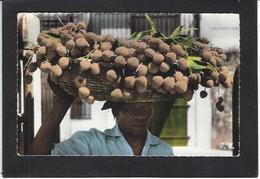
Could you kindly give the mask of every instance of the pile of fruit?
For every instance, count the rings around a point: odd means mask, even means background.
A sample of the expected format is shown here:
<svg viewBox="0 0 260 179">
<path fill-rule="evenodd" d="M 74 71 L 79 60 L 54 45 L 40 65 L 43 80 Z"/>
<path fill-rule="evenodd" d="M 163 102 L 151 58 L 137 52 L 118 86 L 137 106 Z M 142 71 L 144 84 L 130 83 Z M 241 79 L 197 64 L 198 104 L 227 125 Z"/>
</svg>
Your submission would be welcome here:
<svg viewBox="0 0 260 179">
<path fill-rule="evenodd" d="M 89 104 L 93 103 L 95 99 L 89 86 L 86 76 L 102 75 L 107 81 L 111 87 L 110 95 L 112 101 L 124 101 L 133 98 L 135 94 L 141 95 L 148 92 L 158 94 L 162 96 L 180 94 L 187 100 L 191 100 L 195 91 L 200 85 L 206 88 L 217 87 L 221 85 L 227 88 L 231 86 L 233 82 L 233 78 L 229 73 L 228 68 L 222 64 L 226 59 L 223 49 L 212 47 L 206 39 L 200 38 L 196 39 L 187 35 L 182 35 L 182 32 L 187 29 L 181 26 L 175 29 L 172 34 L 168 37 L 159 32 L 149 16 L 146 16 L 152 30 L 140 32 L 136 32 L 128 39 L 118 39 L 111 35 L 98 35 L 93 32 L 87 32 L 85 22 L 69 23 L 61 27 L 50 29 L 49 31 L 40 33 L 38 37 L 38 43 L 33 50 L 26 53 L 30 60 L 35 53 L 36 61 L 30 61 L 28 68 L 30 72 L 34 72 L 38 67 L 44 72 L 49 73 L 51 80 L 56 82 L 62 79 L 66 76 L 69 80 L 73 80 L 74 87 L 78 92 L 79 97 L 86 100 Z M 68 69 L 72 68 L 73 64 L 78 64 L 78 71 L 77 75 L 72 77 L 68 72 Z M 217 101 L 217 109 L 221 111 L 224 109 L 222 102 L 223 98 L 219 97 L 221 101 Z M 206 90 L 200 92 L 200 96 L 203 98 L 207 96 Z"/>
</svg>

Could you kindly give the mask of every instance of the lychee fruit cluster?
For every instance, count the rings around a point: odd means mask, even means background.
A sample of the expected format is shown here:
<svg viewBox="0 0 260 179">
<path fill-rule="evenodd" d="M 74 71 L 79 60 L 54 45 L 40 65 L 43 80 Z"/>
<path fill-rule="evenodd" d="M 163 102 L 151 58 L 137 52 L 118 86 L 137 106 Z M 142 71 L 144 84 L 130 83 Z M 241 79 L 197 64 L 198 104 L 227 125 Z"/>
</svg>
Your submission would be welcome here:
<svg viewBox="0 0 260 179">
<path fill-rule="evenodd" d="M 54 81 L 58 81 L 63 76 L 64 72 L 71 68 L 74 63 L 78 64 L 79 74 L 72 79 L 74 86 L 78 92 L 77 96 L 86 100 L 89 104 L 93 104 L 95 97 L 92 93 L 85 75 L 103 75 L 111 87 L 110 98 L 114 101 L 125 101 L 131 99 L 136 95 L 141 95 L 146 92 L 155 93 L 162 95 L 171 95 L 180 94 L 187 100 L 191 100 L 195 90 L 201 85 L 208 88 L 221 85 L 227 88 L 231 86 L 233 82 L 233 78 L 229 73 L 228 68 L 222 64 L 226 59 L 223 49 L 217 48 L 212 48 L 207 42 L 198 40 L 193 43 L 197 50 L 196 55 L 201 57 L 201 63 L 206 63 L 210 65 L 211 69 L 192 71 L 189 62 L 188 57 L 193 55 L 180 43 L 173 43 L 151 35 L 146 35 L 139 39 L 118 39 L 111 35 L 98 35 L 93 32 L 86 32 L 87 25 L 83 22 L 78 22 L 77 24 L 69 23 L 61 27 L 51 29 L 47 32 L 42 32 L 38 37 L 38 45 L 35 46 L 34 51 L 37 61 L 29 65 L 30 72 L 35 71 L 39 67 L 42 71 L 50 74 L 50 78 Z M 201 98 L 208 96 L 201 91 Z M 27 54 L 28 57 L 33 54 Z"/>
</svg>

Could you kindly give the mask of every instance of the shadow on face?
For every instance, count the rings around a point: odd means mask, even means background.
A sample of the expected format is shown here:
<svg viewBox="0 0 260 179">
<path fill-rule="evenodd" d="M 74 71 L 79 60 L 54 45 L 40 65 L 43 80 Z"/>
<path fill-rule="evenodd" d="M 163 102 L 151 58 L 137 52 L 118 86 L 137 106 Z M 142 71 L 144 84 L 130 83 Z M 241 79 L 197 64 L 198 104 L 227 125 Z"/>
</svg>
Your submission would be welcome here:
<svg viewBox="0 0 260 179">
<path fill-rule="evenodd" d="M 124 134 L 139 137 L 137 136 L 142 136 L 146 135 L 149 125 L 152 114 L 152 104 L 150 103 L 125 103 L 118 112 L 117 119 L 118 124 L 121 131 Z"/>
</svg>

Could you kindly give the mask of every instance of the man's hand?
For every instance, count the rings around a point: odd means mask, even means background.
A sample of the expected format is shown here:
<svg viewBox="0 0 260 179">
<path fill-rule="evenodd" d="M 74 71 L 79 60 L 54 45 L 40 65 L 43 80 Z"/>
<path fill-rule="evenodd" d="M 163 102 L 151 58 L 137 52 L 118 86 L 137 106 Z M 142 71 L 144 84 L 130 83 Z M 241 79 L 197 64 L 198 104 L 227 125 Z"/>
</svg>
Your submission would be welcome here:
<svg viewBox="0 0 260 179">
<path fill-rule="evenodd" d="M 49 85 L 53 92 L 57 97 L 60 100 L 64 100 L 69 103 L 71 104 L 75 99 L 77 97 L 67 94 L 59 87 L 50 79 L 50 75 L 48 75 L 48 79 L 47 80 L 49 84 Z"/>
</svg>

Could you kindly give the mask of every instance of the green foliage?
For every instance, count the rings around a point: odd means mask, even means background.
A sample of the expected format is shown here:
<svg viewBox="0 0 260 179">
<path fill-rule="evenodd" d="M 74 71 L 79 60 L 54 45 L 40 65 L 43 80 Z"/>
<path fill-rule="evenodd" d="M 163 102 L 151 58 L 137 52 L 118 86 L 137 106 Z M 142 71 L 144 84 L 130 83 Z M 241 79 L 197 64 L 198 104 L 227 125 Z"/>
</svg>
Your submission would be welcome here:
<svg viewBox="0 0 260 179">
<path fill-rule="evenodd" d="M 61 36 L 62 35 L 56 34 L 51 33 L 49 32 L 45 32 L 47 33 L 43 33 L 49 36 L 51 38 L 53 38 L 57 40 L 60 40 Z"/>
<path fill-rule="evenodd" d="M 144 32 L 134 32 L 130 37 L 129 39 L 137 40 L 141 39 L 144 35 Z"/>
<path fill-rule="evenodd" d="M 188 56 L 187 59 L 188 65 L 190 72 L 191 73 L 195 73 L 205 70 L 209 70 L 213 72 L 219 73 L 220 71 L 220 69 L 219 69 L 208 62 L 203 61 L 202 62 L 201 57 L 192 56 Z"/>
<path fill-rule="evenodd" d="M 152 35 L 158 32 L 158 30 L 156 26 L 151 17 L 147 14 L 145 14 L 147 20 L 150 26 L 151 31 L 151 35 Z"/>
<path fill-rule="evenodd" d="M 173 40 L 179 36 L 181 35 L 182 30 L 183 26 L 178 26 L 171 34 L 168 38 Z"/>
<path fill-rule="evenodd" d="M 149 30 L 139 32 L 135 32 L 131 35 L 129 39 L 140 40 L 147 32 L 154 37 L 160 38 L 162 40 L 168 44 L 177 44 L 181 45 L 184 49 L 185 51 L 189 53 L 187 57 L 188 67 L 189 67 L 190 73 L 195 73 L 200 72 L 204 70 L 209 70 L 213 72 L 213 71 L 218 73 L 221 70 L 209 63 L 201 60 L 201 57 L 196 56 L 200 54 L 199 50 L 194 44 L 197 40 L 193 37 L 189 35 L 183 35 L 184 32 L 188 32 L 192 30 L 199 30 L 196 28 L 188 28 L 183 26 L 179 26 L 172 32 L 170 36 L 167 37 L 158 30 L 156 25 L 148 14 L 145 14 L 147 20 L 149 24 L 150 28 Z"/>
</svg>

